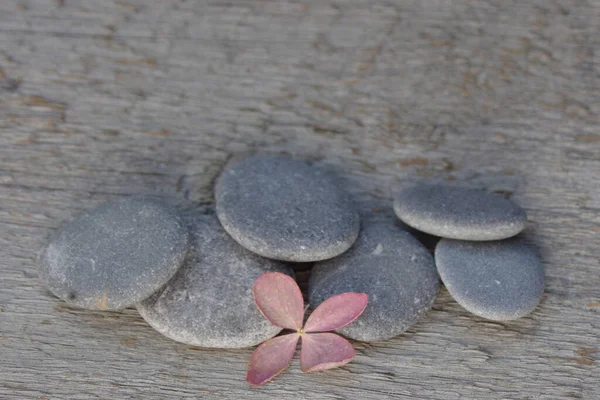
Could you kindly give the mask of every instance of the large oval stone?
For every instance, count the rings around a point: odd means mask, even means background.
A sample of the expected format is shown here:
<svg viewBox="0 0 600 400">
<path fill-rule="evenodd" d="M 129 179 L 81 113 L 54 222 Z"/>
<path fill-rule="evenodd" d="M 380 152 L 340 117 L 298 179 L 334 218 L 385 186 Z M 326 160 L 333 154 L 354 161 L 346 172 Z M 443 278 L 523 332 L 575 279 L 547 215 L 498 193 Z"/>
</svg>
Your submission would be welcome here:
<svg viewBox="0 0 600 400">
<path fill-rule="evenodd" d="M 119 310 L 133 305 L 146 298 L 161 287 L 172 277 L 182 264 L 188 249 L 189 238 L 187 228 L 174 209 L 163 203 L 149 198 L 134 197 L 109 202 L 65 224 L 41 253 L 39 266 L 40 276 L 52 293 L 71 304 L 88 309 L 109 310 Z"/>
<path fill-rule="evenodd" d="M 226 168 L 218 179 L 215 192 L 216 196 L 217 215 L 223 227 L 236 241 L 246 248 L 262 256 L 286 261 L 307 262 L 331 258 L 345 252 L 356 239 L 359 229 L 359 217 L 353 206 L 348 194 L 341 190 L 335 177 L 324 171 L 314 168 L 305 162 L 277 156 L 267 156 L 262 155 L 250 157 Z"/>
<path fill-rule="evenodd" d="M 190 230 L 192 234 L 192 245 L 185 263 L 172 280 L 161 290 L 139 304 L 137 308 L 144 319 L 157 331 L 174 340 L 196 346 L 216 348 L 237 348 L 253 346 L 277 334 L 282 329 L 273 325 L 262 316 L 254 302 L 252 288 L 255 280 L 264 272 L 275 271 L 293 274 L 292 270 L 283 263 L 261 257 L 245 249 L 235 242 L 223 229 L 214 215 L 207 214 L 194 217 L 190 222 Z"/>
<path fill-rule="evenodd" d="M 443 239 L 436 245 L 435 256 L 436 264 L 444 285 L 456 301 L 471 313 L 490 320 L 512 320 L 529 314 L 538 304 L 544 291 L 544 269 L 537 255 L 518 237 L 507 240 L 484 242 L 474 242 Z"/>
<path fill-rule="evenodd" d="M 405 189 L 396 196 L 394 202 L 394 209 L 398 217 L 409 226 L 430 234 L 447 238 L 482 241 L 502 239 L 514 236 L 524 229 L 527 219 L 526 212 L 515 203 L 497 194 L 491 193 L 476 189 L 441 185 L 420 184 Z"/>
<path fill-rule="evenodd" d="M 432 305 L 439 290 L 439 280 L 432 256 L 416 239 L 403 229 L 388 221 L 378 222 L 366 222 L 355 245 L 346 253 L 333 259 L 317 263 L 314 268 L 309 282 L 309 301 L 313 309 L 330 296 L 346 292 L 361 292 L 369 295 L 369 302 L 364 312 L 357 320 L 337 331 L 350 338 L 363 341 L 375 341 L 388 339 L 398 335 L 405 331 L 419 319 Z"/>
</svg>

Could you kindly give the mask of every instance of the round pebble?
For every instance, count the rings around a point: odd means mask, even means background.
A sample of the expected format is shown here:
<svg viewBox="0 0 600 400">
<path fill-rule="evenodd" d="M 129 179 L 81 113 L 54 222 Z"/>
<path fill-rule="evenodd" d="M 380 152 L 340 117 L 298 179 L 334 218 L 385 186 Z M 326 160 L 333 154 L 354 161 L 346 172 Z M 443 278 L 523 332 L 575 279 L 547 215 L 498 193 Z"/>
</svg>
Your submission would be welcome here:
<svg viewBox="0 0 600 400">
<path fill-rule="evenodd" d="M 398 217 L 409 226 L 430 234 L 447 238 L 482 241 L 503 239 L 514 236 L 525 228 L 527 217 L 523 209 L 513 202 L 497 194 L 489 193 L 482 190 L 450 186 L 422 184 L 404 189 L 394 200 L 394 209 Z"/>
<path fill-rule="evenodd" d="M 356 239 L 360 227 L 359 218 L 348 195 L 340 189 L 336 180 L 330 174 L 312 167 L 305 162 L 277 156 L 253 156 L 226 168 L 219 178 L 216 187 L 216 201 L 218 218 L 225 229 L 236 241 L 246 248 L 258 254 L 269 258 L 288 261 L 305 262 L 322 260 L 334 257 L 346 251 Z"/>
<path fill-rule="evenodd" d="M 139 304 L 137 308 L 144 319 L 157 331 L 174 340 L 196 346 L 216 348 L 239 348 L 253 346 L 277 334 L 282 329 L 273 325 L 262 316 L 255 304 L 252 292 L 253 283 L 263 272 L 274 271 L 282 272 L 292 275 L 292 270 L 282 262 L 267 259 L 259 256 L 245 249 L 235 242 L 223 229 L 214 215 L 200 215 L 191 220 L 192 245 L 186 262 L 166 287 Z"/>
<path fill-rule="evenodd" d="M 156 200 L 140 197 L 133 197 L 109 202 L 65 224 L 40 255 L 40 276 L 52 293 L 71 304 L 88 309 L 107 310 L 119 310 L 133 305 L 149 296 L 164 285 L 176 272 L 182 264 L 188 249 L 189 236 L 187 228 L 174 209 Z"/>
<path fill-rule="evenodd" d="M 472 313 L 484 318 L 498 321 L 515 319 L 530 313 L 539 302 L 544 291 L 544 269 L 537 255 L 518 238 L 502 241 L 476 242 L 442 239 L 438 244 L 435 251 L 436 264 L 443 282 L 449 292 L 458 303 Z"/>
<path fill-rule="evenodd" d="M 348 252 L 336 258 L 315 264 L 309 283 L 309 300 L 313 309 L 330 296 L 346 292 L 360 292 L 369 294 L 369 300 L 366 310 L 357 320 L 337 331 L 353 340 L 372 341 L 385 340 L 401 334 L 417 321 L 432 305 L 439 290 L 439 280 L 432 256 L 419 242 L 406 231 L 390 222 L 367 222 L 362 230 L 356 243 Z"/>
</svg>

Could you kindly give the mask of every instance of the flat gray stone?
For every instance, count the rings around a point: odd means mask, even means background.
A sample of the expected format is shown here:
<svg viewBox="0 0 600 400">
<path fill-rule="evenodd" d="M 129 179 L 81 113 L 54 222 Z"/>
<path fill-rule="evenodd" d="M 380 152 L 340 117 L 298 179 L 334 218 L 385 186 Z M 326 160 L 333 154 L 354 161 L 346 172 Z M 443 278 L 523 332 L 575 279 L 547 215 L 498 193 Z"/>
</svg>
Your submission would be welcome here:
<svg viewBox="0 0 600 400">
<path fill-rule="evenodd" d="M 339 255 L 348 249 L 356 239 L 359 229 L 359 216 L 355 210 L 348 194 L 341 190 L 335 178 L 324 171 L 312 167 L 305 162 L 277 156 L 253 156 L 226 168 L 218 179 L 215 192 L 218 218 L 225 229 L 238 243 L 257 254 L 274 259 L 299 262 L 307 262 L 327 259 Z"/>
<path fill-rule="evenodd" d="M 409 226 L 430 234 L 447 238 L 482 241 L 502 239 L 514 236 L 524 229 L 527 219 L 525 211 L 515 203 L 499 195 L 475 189 L 450 186 L 421 184 L 405 189 L 394 198 L 394 209 L 398 217 Z"/>
<path fill-rule="evenodd" d="M 432 256 L 418 241 L 407 232 L 390 221 L 365 223 L 357 241 L 349 251 L 333 259 L 317 263 L 313 269 L 309 283 L 309 300 L 313 309 L 330 296 L 350 291 L 368 293 L 369 302 L 365 311 L 357 320 L 339 330 L 341 334 L 356 340 L 367 341 L 385 340 L 401 334 L 417 321 L 432 305 L 439 290 L 439 280 Z"/>
<path fill-rule="evenodd" d="M 484 242 L 472 242 L 446 239 L 442 239 L 436 247 L 435 254 L 436 265 L 443 282 L 449 292 L 459 304 L 472 313 L 484 318 L 498 321 L 515 319 L 529 314 L 539 302 L 544 291 L 544 269 L 537 255 L 518 238 L 513 238 L 508 240 Z"/>
<path fill-rule="evenodd" d="M 144 319 L 157 331 L 174 340 L 196 346 L 216 348 L 239 348 L 253 346 L 277 334 L 282 329 L 273 325 L 262 316 L 255 305 L 252 293 L 253 282 L 264 272 L 273 271 L 283 272 L 292 275 L 292 270 L 282 262 L 267 259 L 259 256 L 245 249 L 235 242 L 223 229 L 214 215 L 200 215 L 191 220 L 192 246 L 183 266 L 165 288 L 139 304 L 137 308 Z"/>
<path fill-rule="evenodd" d="M 182 264 L 188 249 L 189 236 L 187 228 L 174 209 L 156 200 L 139 197 L 133 197 L 109 202 L 65 224 L 40 254 L 39 263 L 40 277 L 52 293 L 71 304 L 88 309 L 119 310 L 133 305 L 146 298 L 160 288 L 172 277 Z"/>
</svg>

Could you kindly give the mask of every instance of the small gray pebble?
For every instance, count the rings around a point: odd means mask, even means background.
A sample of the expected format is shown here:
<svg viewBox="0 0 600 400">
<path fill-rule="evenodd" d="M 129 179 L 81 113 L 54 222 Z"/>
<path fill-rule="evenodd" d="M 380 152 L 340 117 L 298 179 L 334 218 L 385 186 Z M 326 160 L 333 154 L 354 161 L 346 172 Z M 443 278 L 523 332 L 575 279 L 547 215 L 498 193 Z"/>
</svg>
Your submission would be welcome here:
<svg viewBox="0 0 600 400">
<path fill-rule="evenodd" d="M 438 244 L 435 251 L 436 264 L 443 282 L 449 292 L 458 303 L 473 314 L 487 319 L 500 321 L 519 318 L 530 313 L 539 302 L 544 291 L 544 269 L 537 255 L 518 238 L 513 238 L 508 240 L 484 242 L 473 242 L 443 239 Z"/>
<path fill-rule="evenodd" d="M 216 201 L 218 218 L 225 229 L 238 243 L 257 254 L 274 259 L 299 262 L 306 262 L 322 260 L 334 257 L 346 251 L 356 239 L 360 227 L 359 218 L 348 195 L 341 190 L 333 176 L 323 171 L 313 168 L 305 162 L 277 156 L 252 156 L 225 169 L 219 178 L 216 187 Z"/>
<path fill-rule="evenodd" d="M 313 309 L 330 296 L 346 292 L 360 292 L 369 294 L 369 301 L 364 313 L 357 320 L 337 331 L 354 340 L 369 341 L 386 340 L 402 333 L 415 323 L 432 305 L 439 290 L 439 280 L 432 257 L 428 251 L 413 237 L 407 232 L 389 221 L 368 223 L 363 227 L 356 243 L 350 250 L 339 257 L 316 264 L 309 281 L 309 300 Z"/>
<path fill-rule="evenodd" d="M 55 295 L 73 305 L 89 309 L 108 310 L 119 310 L 133 305 L 146 298 L 160 288 L 172 277 L 182 264 L 188 249 L 189 236 L 187 228 L 174 209 L 159 201 L 141 197 L 133 197 L 109 202 L 65 224 L 40 255 L 39 264 L 40 277 Z"/>
<path fill-rule="evenodd" d="M 475 189 L 450 186 L 421 184 L 405 189 L 396 196 L 394 202 L 394 209 L 398 217 L 409 226 L 430 234 L 447 238 L 482 241 L 503 239 L 514 236 L 524 229 L 527 219 L 525 211 L 515 203 L 499 195 Z"/>
<path fill-rule="evenodd" d="M 214 215 L 200 215 L 191 220 L 192 246 L 184 264 L 175 276 L 165 287 L 138 305 L 138 310 L 144 319 L 155 329 L 162 334 L 174 340 L 196 346 L 215 348 L 239 348 L 253 346 L 277 334 L 282 329 L 273 325 L 262 316 L 255 304 L 252 292 L 253 283 L 263 272 L 276 271 L 293 275 L 292 269 L 281 262 L 267 259 L 259 256 L 245 249 L 235 242 L 223 229 Z"/>
</svg>

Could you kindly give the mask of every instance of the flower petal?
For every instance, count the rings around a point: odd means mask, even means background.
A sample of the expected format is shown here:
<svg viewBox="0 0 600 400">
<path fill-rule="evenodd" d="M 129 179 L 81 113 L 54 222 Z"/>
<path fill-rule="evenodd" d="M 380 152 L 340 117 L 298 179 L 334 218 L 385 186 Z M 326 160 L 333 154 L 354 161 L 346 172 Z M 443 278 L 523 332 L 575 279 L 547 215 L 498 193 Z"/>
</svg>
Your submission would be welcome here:
<svg viewBox="0 0 600 400">
<path fill-rule="evenodd" d="M 256 305 L 265 318 L 278 327 L 296 330 L 301 330 L 304 316 L 304 301 L 300 290 L 294 279 L 287 275 L 277 272 L 266 272 L 257 278 L 253 287 L 253 293 Z"/>
<path fill-rule="evenodd" d="M 363 293 L 347 292 L 328 298 L 317 307 L 309 317 L 304 328 L 304 332 L 323 332 L 335 330 L 347 325 L 352 322 L 362 314 L 366 307 L 368 302 L 368 295 Z"/>
<path fill-rule="evenodd" d="M 290 363 L 294 355 L 299 337 L 298 333 L 292 333 L 267 340 L 257 347 L 251 356 L 248 368 L 246 379 L 249 384 L 256 386 L 266 383 L 285 370 Z"/>
<path fill-rule="evenodd" d="M 311 372 L 329 369 L 345 365 L 355 357 L 355 351 L 352 345 L 345 338 L 333 333 L 314 333 L 312 334 L 306 334 L 302 336 L 302 346 L 300 358 L 301 368 L 303 372 Z"/>
</svg>

